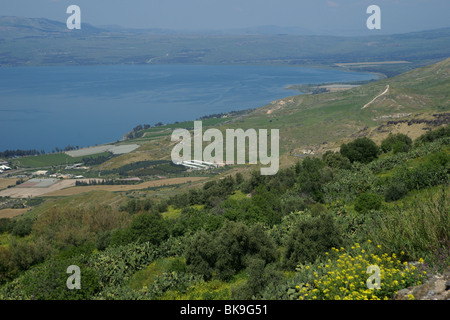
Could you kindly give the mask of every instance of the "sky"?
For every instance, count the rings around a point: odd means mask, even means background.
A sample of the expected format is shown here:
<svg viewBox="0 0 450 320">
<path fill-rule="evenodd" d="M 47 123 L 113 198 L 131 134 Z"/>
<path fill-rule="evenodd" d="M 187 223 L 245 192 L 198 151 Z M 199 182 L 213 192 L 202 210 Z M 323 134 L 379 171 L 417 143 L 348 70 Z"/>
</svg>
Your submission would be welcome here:
<svg viewBox="0 0 450 320">
<path fill-rule="evenodd" d="M 36 18 L 45 18 L 65 22 L 69 16 L 66 12 L 68 5 L 78 5 L 81 10 L 82 23 L 89 23 L 96 26 L 115 25 L 130 28 L 159 28 L 177 30 L 222 30 L 271 25 L 302 28 L 318 34 L 332 34 L 351 35 L 369 32 L 366 26 L 366 22 L 370 15 L 365 12 L 370 5 L 378 5 L 381 10 L 381 30 L 370 30 L 375 33 L 391 34 L 418 31 L 446 27 L 450 27 L 450 0 L 0 0 L 0 16 L 18 16 Z"/>
</svg>

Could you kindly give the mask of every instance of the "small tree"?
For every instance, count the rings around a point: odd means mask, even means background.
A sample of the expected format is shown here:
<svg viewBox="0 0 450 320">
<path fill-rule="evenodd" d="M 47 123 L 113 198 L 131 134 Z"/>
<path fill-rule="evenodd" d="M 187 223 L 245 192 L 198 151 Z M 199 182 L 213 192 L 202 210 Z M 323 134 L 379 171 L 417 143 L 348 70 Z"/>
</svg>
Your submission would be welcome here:
<svg viewBox="0 0 450 320">
<path fill-rule="evenodd" d="M 382 141 L 381 146 L 382 151 L 386 153 L 392 151 L 395 153 L 393 154 L 400 152 L 408 152 L 412 145 L 412 140 L 407 135 L 398 133 L 399 134 L 392 135 L 394 134 L 390 134 L 387 138 Z"/>
<path fill-rule="evenodd" d="M 359 138 L 347 144 L 342 144 L 340 152 L 343 156 L 347 157 L 352 163 L 354 162 L 369 163 L 377 158 L 380 151 L 379 147 L 375 143 L 375 142 L 370 139 L 366 137 L 362 137 L 364 138 Z"/>
<path fill-rule="evenodd" d="M 322 156 L 322 160 L 326 163 L 326 165 L 332 168 L 339 169 L 351 169 L 351 164 L 348 158 L 344 156 L 340 153 L 328 151 Z"/>
</svg>

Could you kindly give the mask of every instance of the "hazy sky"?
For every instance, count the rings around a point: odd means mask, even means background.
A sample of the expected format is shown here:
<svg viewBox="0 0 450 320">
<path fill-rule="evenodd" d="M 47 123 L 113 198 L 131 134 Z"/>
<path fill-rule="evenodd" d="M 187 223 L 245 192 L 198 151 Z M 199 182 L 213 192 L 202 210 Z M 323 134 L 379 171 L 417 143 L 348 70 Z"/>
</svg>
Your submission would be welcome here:
<svg viewBox="0 0 450 320">
<path fill-rule="evenodd" d="M 187 30 L 216 29 L 227 29 L 271 25 L 294 27 L 300 27 L 318 32 L 340 32 L 347 34 L 367 31 L 366 21 L 369 16 L 366 12 L 368 6 L 374 4 L 381 8 L 381 33 L 400 33 L 444 27 L 450 27 L 450 0 L 0 0 L 0 15 L 7 16 L 42 17 L 65 22 L 68 16 L 65 9 L 70 5 L 75 4 L 81 8 L 82 21 L 95 25 L 118 25 L 135 28 L 162 28 Z"/>
</svg>

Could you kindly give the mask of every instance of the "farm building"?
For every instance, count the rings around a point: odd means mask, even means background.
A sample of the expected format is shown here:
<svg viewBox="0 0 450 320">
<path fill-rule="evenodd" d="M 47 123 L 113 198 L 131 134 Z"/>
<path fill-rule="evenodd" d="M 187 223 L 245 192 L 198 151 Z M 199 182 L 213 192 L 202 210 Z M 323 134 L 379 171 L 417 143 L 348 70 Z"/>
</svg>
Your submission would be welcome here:
<svg viewBox="0 0 450 320">
<path fill-rule="evenodd" d="M 48 173 L 49 172 L 44 170 L 41 170 L 34 172 L 33 175 L 38 176 L 47 175 Z"/>
</svg>

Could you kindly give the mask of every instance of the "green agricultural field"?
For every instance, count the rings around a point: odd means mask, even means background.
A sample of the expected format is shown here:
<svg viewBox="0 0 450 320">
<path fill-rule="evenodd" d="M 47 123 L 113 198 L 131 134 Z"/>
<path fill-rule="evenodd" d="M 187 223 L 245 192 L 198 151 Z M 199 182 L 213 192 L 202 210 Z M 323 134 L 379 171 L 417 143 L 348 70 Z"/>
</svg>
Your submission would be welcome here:
<svg viewBox="0 0 450 320">
<path fill-rule="evenodd" d="M 83 162 L 83 158 L 89 158 L 93 159 L 104 156 L 109 156 L 111 153 L 106 152 L 84 157 L 72 157 L 64 153 L 50 154 L 24 157 L 13 160 L 13 164 L 19 167 L 28 168 L 34 168 L 47 167 L 61 165 L 68 165 Z"/>
</svg>

